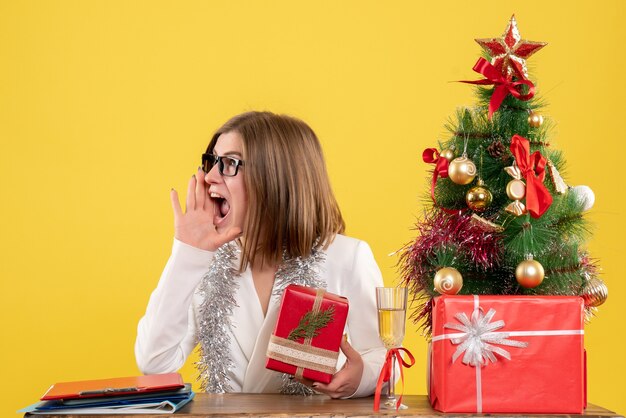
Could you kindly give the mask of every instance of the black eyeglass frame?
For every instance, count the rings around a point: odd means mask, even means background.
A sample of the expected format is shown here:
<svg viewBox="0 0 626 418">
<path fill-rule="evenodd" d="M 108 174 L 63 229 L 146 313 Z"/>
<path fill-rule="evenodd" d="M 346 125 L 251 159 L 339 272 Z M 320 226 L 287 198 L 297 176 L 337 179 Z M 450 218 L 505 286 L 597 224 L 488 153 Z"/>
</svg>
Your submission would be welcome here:
<svg viewBox="0 0 626 418">
<path fill-rule="evenodd" d="M 244 166 L 244 161 L 230 156 L 219 156 L 209 153 L 203 153 L 202 156 L 202 166 L 203 172 L 208 173 L 212 168 L 216 164 L 218 164 L 218 170 L 220 175 L 228 177 L 235 177 L 238 173 L 239 167 Z M 235 162 L 235 174 L 224 174 L 224 163 L 223 159 L 227 159 L 231 160 Z"/>
</svg>

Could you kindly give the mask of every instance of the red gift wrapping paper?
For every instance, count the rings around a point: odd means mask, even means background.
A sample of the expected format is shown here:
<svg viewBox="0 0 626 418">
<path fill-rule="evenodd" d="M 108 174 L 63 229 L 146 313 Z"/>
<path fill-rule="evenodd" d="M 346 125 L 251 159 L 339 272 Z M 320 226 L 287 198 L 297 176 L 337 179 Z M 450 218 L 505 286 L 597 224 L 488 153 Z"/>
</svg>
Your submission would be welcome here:
<svg viewBox="0 0 626 418">
<path fill-rule="evenodd" d="M 433 311 L 433 335 L 430 352 L 429 381 L 429 398 L 434 409 L 443 412 L 468 413 L 566 413 L 581 414 L 586 406 L 586 366 L 583 339 L 583 315 L 584 303 L 581 297 L 557 296 L 444 296 L 434 298 Z M 526 348 L 493 343 L 489 343 L 508 352 L 510 360 L 495 353 L 496 362 L 487 361 L 482 365 L 477 367 L 463 363 L 464 352 L 453 362 L 452 358 L 462 343 L 454 344 L 452 338 L 468 334 L 445 325 L 462 325 L 461 320 L 456 315 L 463 313 L 470 319 L 476 308 L 484 316 L 493 308 L 495 312 L 489 322 L 505 321 L 501 328 L 491 331 L 501 338 L 516 342 L 527 343 Z"/>
<path fill-rule="evenodd" d="M 318 350 L 334 356 L 333 361 L 327 358 L 321 359 L 327 361 L 326 369 L 333 369 L 325 372 L 307 367 L 303 367 L 302 377 L 327 384 L 331 381 L 336 365 L 339 348 L 343 335 L 348 313 L 348 302 L 346 298 L 328 292 L 324 292 L 319 310 L 324 311 L 334 306 L 333 319 L 324 327 L 318 330 L 318 335 L 311 340 L 311 346 L 322 350 Z M 286 339 L 291 331 L 297 327 L 302 317 L 313 308 L 317 294 L 317 289 L 296 285 L 289 285 L 284 291 L 276 325 L 272 338 L 276 336 Z M 299 367 L 286 361 L 281 361 L 271 357 L 270 352 L 275 351 L 276 347 L 271 340 L 268 349 L 268 356 L 266 368 L 294 375 Z M 305 345 L 304 339 L 300 338 L 293 342 L 297 345 L 296 350 Z M 299 358 L 304 354 L 296 353 Z"/>
</svg>

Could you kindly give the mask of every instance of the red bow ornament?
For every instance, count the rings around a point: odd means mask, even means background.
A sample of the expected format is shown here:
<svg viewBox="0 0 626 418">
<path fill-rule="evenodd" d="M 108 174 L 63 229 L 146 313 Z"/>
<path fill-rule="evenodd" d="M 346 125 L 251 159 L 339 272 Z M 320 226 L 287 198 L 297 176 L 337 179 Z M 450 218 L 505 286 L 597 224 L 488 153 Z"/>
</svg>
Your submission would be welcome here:
<svg viewBox="0 0 626 418">
<path fill-rule="evenodd" d="M 526 181 L 526 208 L 533 218 L 540 218 L 550 206 L 553 200 L 551 195 L 543 183 L 545 176 L 545 168 L 548 160 L 537 151 L 530 155 L 529 140 L 516 134 L 512 137 L 510 149 L 521 172 Z"/>
<path fill-rule="evenodd" d="M 431 188 L 431 197 L 434 203 L 436 203 L 434 192 L 435 187 L 438 177 L 440 176 L 443 178 L 448 176 L 448 171 L 449 161 L 445 158 L 440 155 L 436 148 L 428 148 L 423 151 L 422 157 L 424 162 L 429 163 L 436 163 L 433 173 Z"/>
<path fill-rule="evenodd" d="M 471 81 L 460 81 L 466 83 L 480 85 L 496 85 L 490 100 L 489 107 L 489 119 L 491 119 L 494 112 L 498 110 L 503 100 L 510 94 L 517 99 L 526 101 L 534 97 L 535 87 L 533 83 L 525 78 L 519 63 L 512 61 L 513 67 L 519 81 L 512 81 L 512 79 L 506 76 L 489 62 L 483 58 L 479 58 L 473 68 L 474 71 L 484 75 L 486 79 Z M 521 85 L 525 85 L 529 87 L 529 93 L 523 94 L 516 88 Z"/>
</svg>

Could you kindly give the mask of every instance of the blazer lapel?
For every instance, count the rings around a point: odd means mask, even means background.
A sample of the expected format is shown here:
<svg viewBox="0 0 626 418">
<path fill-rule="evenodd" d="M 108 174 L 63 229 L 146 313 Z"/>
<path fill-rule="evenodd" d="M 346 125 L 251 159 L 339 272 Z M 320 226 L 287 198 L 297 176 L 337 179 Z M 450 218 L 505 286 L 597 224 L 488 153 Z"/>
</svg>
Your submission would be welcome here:
<svg viewBox="0 0 626 418">
<path fill-rule="evenodd" d="M 280 373 L 266 369 L 266 353 L 270 337 L 274 330 L 278 314 L 280 302 L 280 298 L 275 297 L 271 297 L 266 316 L 257 337 L 245 376 L 242 392 L 246 393 L 267 392 L 279 392 L 281 383 Z"/>
<path fill-rule="evenodd" d="M 252 279 L 251 271 L 248 269 L 241 274 L 239 286 L 235 296 L 237 306 L 235 308 L 231 319 L 232 323 L 232 331 L 236 341 L 245 357 L 249 362 L 253 354 L 255 346 L 257 332 L 263 325 L 264 320 L 262 311 L 260 307 Z M 238 367 L 245 367 L 245 365 L 238 365 Z"/>
</svg>

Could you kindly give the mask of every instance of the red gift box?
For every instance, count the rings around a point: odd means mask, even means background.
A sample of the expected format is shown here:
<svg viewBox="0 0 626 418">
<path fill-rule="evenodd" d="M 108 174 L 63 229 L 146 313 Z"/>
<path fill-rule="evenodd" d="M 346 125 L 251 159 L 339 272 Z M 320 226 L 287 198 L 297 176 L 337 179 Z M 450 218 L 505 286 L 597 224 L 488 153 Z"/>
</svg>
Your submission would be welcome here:
<svg viewBox="0 0 626 418">
<path fill-rule="evenodd" d="M 433 299 L 433 333 L 430 358 L 429 396 L 432 407 L 442 412 L 469 413 L 582 413 L 586 405 L 586 368 L 583 341 L 583 300 L 579 297 L 556 296 L 443 296 Z"/>
<path fill-rule="evenodd" d="M 344 297 L 329 293 L 322 289 L 317 289 L 296 285 L 289 285 L 284 291 L 276 325 L 268 346 L 266 368 L 325 383 L 329 383 L 336 370 L 336 365 L 348 312 L 348 300 Z M 310 326 L 316 323 L 317 327 Z"/>
</svg>

